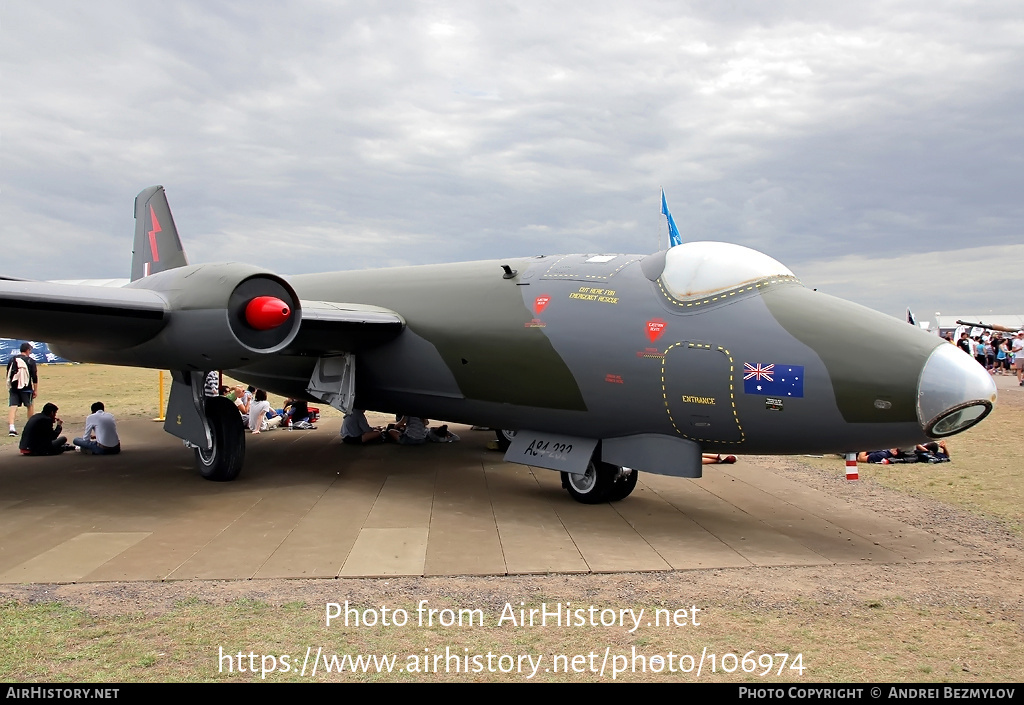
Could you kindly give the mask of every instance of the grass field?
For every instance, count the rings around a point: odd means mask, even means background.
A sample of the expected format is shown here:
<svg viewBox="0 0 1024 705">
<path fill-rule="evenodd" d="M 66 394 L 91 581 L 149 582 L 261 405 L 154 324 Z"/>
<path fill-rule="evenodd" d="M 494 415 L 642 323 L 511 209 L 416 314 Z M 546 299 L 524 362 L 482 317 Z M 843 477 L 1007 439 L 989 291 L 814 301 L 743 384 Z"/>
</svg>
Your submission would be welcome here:
<svg viewBox="0 0 1024 705">
<path fill-rule="evenodd" d="M 145 583 L 66 586 L 0 586 L 0 681 L 254 681 L 261 675 L 221 671 L 219 653 L 291 654 L 307 645 L 330 654 L 400 654 L 405 667 L 408 656 L 441 654 L 447 646 L 460 653 L 567 654 L 645 654 L 738 654 L 733 672 L 702 673 L 699 680 L 741 682 L 906 682 L 1019 681 L 1024 652 L 1024 552 L 1020 547 L 1024 510 L 1019 428 L 1024 420 L 1024 393 L 1004 394 L 990 420 L 952 440 L 953 463 L 928 466 L 861 466 L 860 497 L 877 511 L 885 511 L 976 548 L 987 560 L 966 563 L 754 568 L 649 574 L 364 580 Z M 516 629 L 489 624 L 461 629 L 325 626 L 324 603 L 348 599 L 363 609 L 385 604 L 414 613 L 421 598 L 438 607 L 482 606 L 494 617 L 505 602 L 532 607 L 555 602 L 646 608 L 695 604 L 702 606 L 701 626 L 675 629 Z M 81 365 L 42 368 L 40 404 L 53 400 L 70 429 L 77 429 L 91 402 L 101 398 L 115 415 L 156 416 L 159 396 L 156 371 Z M 321 674 L 315 681 L 525 681 L 518 673 L 391 673 Z M 839 458 L 798 458 L 790 470 L 827 491 L 841 481 L 844 465 Z M 750 651 L 756 661 L 763 654 L 801 654 L 802 674 L 773 662 L 771 672 L 761 677 L 764 658 L 753 672 L 743 673 L 742 657 Z M 610 673 L 552 673 L 541 668 L 531 681 L 610 681 Z M 695 673 L 620 673 L 619 680 L 695 682 Z M 294 671 L 268 675 L 267 681 L 310 681 Z"/>
<path fill-rule="evenodd" d="M 102 401 L 108 411 L 118 417 L 135 417 L 156 418 L 166 407 L 171 381 L 170 372 L 136 368 L 83 364 L 39 366 L 40 388 L 36 406 L 38 412 L 46 402 L 55 403 L 59 409 L 58 415 L 63 421 L 68 433 L 79 433 L 94 401 Z M 323 417 L 341 419 L 341 413 L 322 403 L 319 407 Z M 16 424 L 19 430 L 23 427 L 26 416 L 25 409 L 19 409 Z M 274 408 L 281 408 L 283 397 L 269 395 L 268 399 Z M 17 443 L 18 439 L 4 435 L 0 440 L 0 446 Z M 226 376 L 223 382 L 228 385 L 240 383 Z"/>
<path fill-rule="evenodd" d="M 733 672 L 704 672 L 699 680 L 755 683 L 847 681 L 1013 681 L 1018 674 L 1020 627 L 976 609 L 962 608 L 956 612 L 897 601 L 872 600 L 846 606 L 806 605 L 766 615 L 746 604 L 714 611 L 698 628 L 634 635 L 598 628 L 567 635 L 558 629 L 517 630 L 499 627 L 460 629 L 457 640 L 444 628 L 409 629 L 324 627 L 321 606 L 298 600 L 277 606 L 245 598 L 214 606 L 199 599 L 183 599 L 168 611 L 154 615 L 141 611 L 99 616 L 55 602 L 28 606 L 10 602 L 0 607 L 7 645 L 0 652 L 0 672 L 4 679 L 56 682 L 115 681 L 262 680 L 260 659 L 255 660 L 257 674 L 213 673 L 222 653 L 295 654 L 295 643 L 322 647 L 327 654 L 443 654 L 446 646 L 459 653 L 531 653 L 548 657 L 535 677 L 515 676 L 514 681 L 595 681 L 596 673 L 548 673 L 555 654 L 603 654 L 606 646 L 616 655 L 687 654 L 736 654 L 740 660 L 753 649 L 760 666 L 745 673 L 727 657 L 725 667 Z M 313 680 L 376 681 L 487 681 L 501 675 L 484 673 L 395 673 L 386 676 L 373 673 L 321 674 Z M 671 674 L 619 674 L 616 680 L 696 682 L 696 672 Z M 312 676 L 290 672 L 268 674 L 270 682 L 308 682 Z M 389 603 L 415 614 L 416 602 Z M 406 667 L 410 660 L 405 655 L 397 664 Z M 604 680 L 612 681 L 609 663 Z M 197 664 L 196 654 L 209 655 Z M 772 667 L 763 653 L 772 653 Z M 868 632 L 865 623 L 879 625 Z M 783 664 L 781 652 L 791 655 Z"/>
<path fill-rule="evenodd" d="M 1024 475 L 1021 471 L 1024 452 L 1021 430 L 1024 419 L 1024 392 L 1002 394 L 995 409 L 985 421 L 969 430 L 947 440 L 954 462 L 927 466 L 927 470 L 915 466 L 859 464 L 859 471 L 862 478 L 896 490 L 927 496 L 999 520 L 1019 536 L 1024 528 Z M 835 458 L 813 459 L 801 458 L 803 462 L 818 468 L 835 468 Z"/>
</svg>

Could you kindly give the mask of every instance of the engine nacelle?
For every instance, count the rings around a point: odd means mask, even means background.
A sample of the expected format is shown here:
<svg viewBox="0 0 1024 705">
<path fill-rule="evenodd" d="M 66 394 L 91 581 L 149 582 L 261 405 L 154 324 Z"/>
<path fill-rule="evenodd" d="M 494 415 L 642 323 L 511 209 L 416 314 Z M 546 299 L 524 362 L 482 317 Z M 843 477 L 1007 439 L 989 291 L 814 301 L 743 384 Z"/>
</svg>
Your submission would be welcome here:
<svg viewBox="0 0 1024 705">
<path fill-rule="evenodd" d="M 154 274 L 135 281 L 128 287 L 151 290 L 167 301 L 166 325 L 155 337 L 126 352 L 145 360 L 152 368 L 154 360 L 165 358 L 164 368 L 207 370 L 242 367 L 266 355 L 276 353 L 288 345 L 297 334 L 301 323 L 301 309 L 298 297 L 290 285 L 280 277 L 250 265 L 230 263 L 185 266 Z"/>
</svg>

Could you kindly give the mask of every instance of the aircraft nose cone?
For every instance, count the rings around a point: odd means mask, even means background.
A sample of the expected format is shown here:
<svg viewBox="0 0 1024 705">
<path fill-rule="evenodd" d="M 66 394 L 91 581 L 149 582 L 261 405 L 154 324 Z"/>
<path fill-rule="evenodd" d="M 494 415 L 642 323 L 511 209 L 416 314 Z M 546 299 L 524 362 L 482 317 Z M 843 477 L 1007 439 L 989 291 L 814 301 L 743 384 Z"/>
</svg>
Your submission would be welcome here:
<svg viewBox="0 0 1024 705">
<path fill-rule="evenodd" d="M 976 360 L 953 345 L 943 343 L 932 352 L 925 364 L 918 385 L 918 419 L 926 434 L 934 439 L 956 434 L 976 424 L 986 417 L 992 409 L 997 396 L 995 383 L 990 374 Z"/>
</svg>

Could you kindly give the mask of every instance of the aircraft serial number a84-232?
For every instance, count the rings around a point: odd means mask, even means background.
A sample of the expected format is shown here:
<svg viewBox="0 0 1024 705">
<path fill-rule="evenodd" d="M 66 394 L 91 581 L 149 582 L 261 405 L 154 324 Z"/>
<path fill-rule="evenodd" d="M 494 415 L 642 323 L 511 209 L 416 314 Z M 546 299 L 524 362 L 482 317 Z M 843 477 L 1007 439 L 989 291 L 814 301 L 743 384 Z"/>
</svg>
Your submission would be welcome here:
<svg viewBox="0 0 1024 705">
<path fill-rule="evenodd" d="M 245 263 L 188 264 L 161 186 L 145 189 L 136 199 L 136 227 L 130 284 L 117 288 L 6 279 L 0 281 L 0 331 L 9 336 L 49 341 L 65 357 L 79 361 L 172 370 L 173 382 L 165 429 L 193 446 L 200 473 L 211 480 L 233 480 L 243 467 L 245 443 L 240 417 L 230 401 L 202 396 L 204 372 L 215 369 L 277 394 L 318 400 L 343 410 L 370 409 L 494 427 L 507 448 L 505 460 L 562 471 L 563 484 L 575 499 L 588 503 L 624 499 L 634 488 L 638 471 L 700 478 L 702 452 L 780 454 L 845 452 L 906 446 L 957 433 L 981 421 L 993 408 L 996 387 L 987 372 L 957 348 L 902 321 L 803 287 L 789 269 L 761 252 L 722 242 L 690 242 L 648 255 L 575 254 L 281 277 Z"/>
</svg>

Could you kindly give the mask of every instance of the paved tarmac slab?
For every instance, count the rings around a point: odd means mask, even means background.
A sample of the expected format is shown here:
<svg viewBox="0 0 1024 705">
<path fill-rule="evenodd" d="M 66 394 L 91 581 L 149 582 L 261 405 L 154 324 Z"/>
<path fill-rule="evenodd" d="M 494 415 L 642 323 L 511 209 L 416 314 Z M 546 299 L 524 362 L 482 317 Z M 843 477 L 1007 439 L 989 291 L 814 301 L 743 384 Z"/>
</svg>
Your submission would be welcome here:
<svg viewBox="0 0 1024 705">
<path fill-rule="evenodd" d="M 314 431 L 277 431 L 248 437 L 247 465 L 236 483 L 210 483 L 196 473 L 191 452 L 154 422 L 131 419 L 120 424 L 124 453 L 109 458 L 71 454 L 50 458 L 21 457 L 13 446 L 0 448 L 0 583 L 419 575 L 483 575 L 677 570 L 707 568 L 967 560 L 978 557 L 961 546 L 779 476 L 744 458 L 734 466 L 709 466 L 701 481 L 642 474 L 635 492 L 623 502 L 593 506 L 579 505 L 561 487 L 557 472 L 504 463 L 500 454 L 485 448 L 494 434 L 455 427 L 462 443 L 358 448 L 341 444 L 334 421 Z"/>
</svg>

